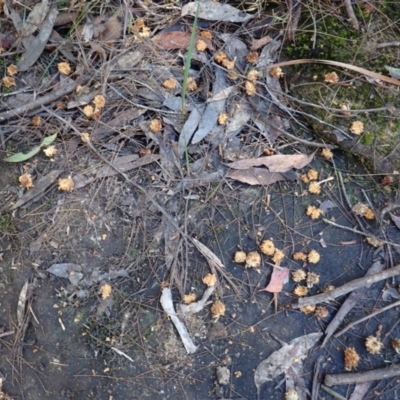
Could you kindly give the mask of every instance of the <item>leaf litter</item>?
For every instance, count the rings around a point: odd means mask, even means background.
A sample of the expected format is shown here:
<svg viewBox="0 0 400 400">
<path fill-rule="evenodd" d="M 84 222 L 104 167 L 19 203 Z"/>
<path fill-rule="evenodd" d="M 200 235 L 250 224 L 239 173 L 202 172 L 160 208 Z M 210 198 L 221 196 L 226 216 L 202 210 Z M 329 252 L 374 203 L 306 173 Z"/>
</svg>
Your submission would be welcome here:
<svg viewBox="0 0 400 400">
<path fill-rule="evenodd" d="M 220 311 L 211 306 L 211 313 L 222 318 L 226 311 L 224 303 L 217 298 L 222 292 L 223 282 L 240 294 L 236 283 L 219 257 L 199 240 L 189 237 L 181 225 L 180 217 L 172 218 L 167 213 L 175 214 L 177 201 L 169 200 L 183 188 L 191 188 L 227 178 L 248 184 L 266 186 L 279 181 L 297 181 L 299 176 L 292 170 L 303 168 L 313 160 L 315 153 L 308 155 L 301 151 L 291 154 L 281 154 L 282 132 L 291 128 L 283 114 L 278 115 L 274 102 L 276 98 L 283 99 L 279 80 L 282 75 L 268 73 L 270 65 L 275 62 L 282 42 L 267 36 L 247 41 L 239 39 L 236 34 L 213 32 L 215 40 L 197 34 L 193 60 L 199 64 L 190 71 L 192 80 L 196 82 L 193 91 L 188 91 L 185 112 L 180 115 L 181 96 L 176 96 L 183 82 L 181 54 L 176 57 L 168 53 L 174 50 L 184 51 L 189 47 L 191 33 L 174 30 L 161 32 L 151 38 L 154 50 L 166 58 L 161 61 L 172 64 L 166 68 L 148 57 L 148 42 L 144 47 L 142 38 L 150 35 L 144 22 L 139 29 L 139 19 L 129 28 L 132 35 L 128 38 L 140 49 L 129 53 L 127 60 L 120 57 L 110 58 L 117 41 L 127 39 L 122 22 L 122 7 L 114 13 L 96 17 L 88 16 L 75 34 L 92 49 L 87 60 L 111 60 L 102 71 L 114 81 L 112 96 L 107 89 L 107 82 L 84 87 L 81 99 L 77 94 L 71 95 L 68 105 L 57 104 L 57 112 L 81 112 L 80 116 L 70 120 L 72 125 L 87 126 L 89 133 L 81 129 L 81 138 L 86 138 L 85 144 L 97 143 L 114 158 L 109 164 L 100 166 L 88 158 L 85 169 L 71 175 L 66 171 L 56 170 L 35 182 L 34 187 L 12 206 L 14 210 L 42 196 L 63 171 L 72 179 L 74 192 L 85 187 L 89 190 L 99 181 L 129 172 L 140 173 L 146 165 L 153 184 L 163 195 L 157 194 L 157 201 L 162 199 L 164 210 L 162 226 L 165 263 L 167 272 L 180 268 L 180 251 L 191 242 L 204 257 L 216 280 L 215 284 L 206 288 L 198 301 L 173 307 L 171 289 L 162 288 L 161 305 L 174 323 L 188 353 L 194 353 L 197 348 L 190 336 L 190 332 L 180 320 L 181 315 L 198 313 L 211 303 L 210 298 L 214 295 L 213 305 L 220 305 Z M 77 13 L 58 15 L 45 0 L 35 6 L 24 23 L 15 10 L 7 9 L 7 16 L 11 18 L 27 49 L 18 66 L 19 72 L 27 71 L 43 54 L 50 36 L 63 17 L 65 25 L 75 23 L 78 17 Z M 98 308 L 98 315 L 105 313 L 109 316 L 113 305 L 114 288 L 107 280 L 131 277 L 125 268 L 104 273 L 97 269 L 89 272 L 77 263 L 52 264 L 46 271 L 53 275 L 69 281 L 77 298 L 88 298 L 90 287 L 99 283 L 100 304 Z M 262 384 L 277 377 L 282 372 L 292 376 L 301 374 L 301 364 L 296 365 L 297 357 L 303 358 L 319 338 L 319 332 L 295 339 L 262 363 L 256 370 L 255 381 L 259 395 Z M 207 21 L 248 22 L 255 17 L 229 5 L 208 1 L 200 4 L 198 17 Z M 274 267 L 269 283 L 264 290 L 276 294 L 281 293 L 290 269 Z M 99 92 L 98 85 L 102 85 L 107 98 L 105 113 L 89 114 L 83 110 Z M 252 90 L 245 93 L 242 88 L 246 76 L 240 76 L 250 64 L 261 72 L 260 77 L 252 82 Z M 132 77 L 140 89 L 131 90 L 120 74 L 125 69 L 134 69 L 138 73 Z M 58 69 L 61 73 L 60 84 L 73 81 L 74 67 L 64 65 Z M 181 172 L 181 158 L 184 154 L 193 157 L 192 169 Z M 181 16 L 196 15 L 197 3 L 193 2 L 182 7 Z M 137 140 L 142 148 L 135 154 L 126 154 L 124 145 Z M 327 214 L 338 205 L 330 200 L 324 200 L 318 208 Z M 215 163 L 217 147 L 221 169 L 215 173 L 208 170 L 210 160 Z M 225 53 L 224 62 L 217 61 L 214 53 L 219 46 Z M 197 202 L 202 198 L 196 192 L 183 197 L 189 202 Z M 275 122 L 271 125 L 258 115 L 268 107 L 267 117 Z M 260 55 L 249 61 L 248 52 L 262 49 Z M 173 89 L 160 85 L 168 79 L 174 79 Z M 294 16 L 290 23 L 291 34 L 296 31 L 297 23 Z M 251 95 L 262 107 L 257 109 L 248 99 Z M 385 300 L 394 297 L 394 290 L 384 292 Z M 107 106 L 118 103 L 113 112 L 107 113 Z M 133 362 L 129 356 L 113 347 L 114 351 Z M 234 151 L 228 152 L 230 141 L 235 143 Z M 286 346 L 291 346 L 298 353 L 295 357 Z M 76 59 L 72 54 L 68 56 L 60 50 L 69 61 Z M 329 247 L 325 241 L 322 237 L 319 241 L 323 247 Z M 355 305 L 348 302 L 346 313 Z M 328 325 L 326 340 L 333 325 Z M 123 110 L 124 102 L 132 108 Z M 202 41 L 206 45 L 201 49 L 197 48 Z M 180 288 L 178 273 L 175 284 Z M 396 217 L 391 214 L 393 222 L 397 225 Z M 175 183 L 180 172 L 182 180 Z M 334 295 L 339 296 L 344 291 L 336 291 Z M 138 4 L 144 11 L 148 6 Z M 245 153 L 253 146 L 252 154 Z M 24 114 L 27 108 L 17 111 Z M 226 116 L 223 123 L 220 115 Z M 29 154 L 32 159 L 37 153 Z M 270 97 L 268 89 L 274 92 Z"/>
</svg>

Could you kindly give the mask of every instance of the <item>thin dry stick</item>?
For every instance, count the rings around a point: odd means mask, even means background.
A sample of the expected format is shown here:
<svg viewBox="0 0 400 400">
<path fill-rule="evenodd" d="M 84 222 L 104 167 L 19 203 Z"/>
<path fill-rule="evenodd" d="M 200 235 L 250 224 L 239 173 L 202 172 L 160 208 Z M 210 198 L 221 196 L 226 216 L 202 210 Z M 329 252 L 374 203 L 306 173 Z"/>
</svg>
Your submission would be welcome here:
<svg viewBox="0 0 400 400">
<path fill-rule="evenodd" d="M 349 18 L 354 29 L 359 30 L 359 24 L 353 9 L 351 0 L 344 0 L 344 3 L 347 14 Z"/>
<path fill-rule="evenodd" d="M 400 365 L 392 365 L 390 367 L 355 373 L 329 374 L 325 375 L 325 380 L 324 382 L 326 386 L 345 385 L 357 383 L 361 383 L 370 381 L 379 380 L 379 381 L 396 376 L 400 374 Z"/>
<path fill-rule="evenodd" d="M 285 66 L 302 64 L 317 63 L 345 68 L 359 73 L 370 77 L 376 79 L 399 86 L 400 86 L 400 80 L 386 76 L 382 74 L 371 71 L 361 67 L 355 66 L 351 64 L 335 61 L 328 60 L 310 59 L 300 59 L 296 60 L 284 61 L 279 63 L 269 64 L 265 69 L 270 69 L 276 67 L 281 67 Z"/>
<path fill-rule="evenodd" d="M 361 287 L 368 286 L 380 281 L 400 274 L 400 264 L 394 267 L 380 272 L 375 274 L 356 279 L 345 284 L 329 292 L 313 296 L 306 298 L 300 298 L 297 303 L 292 306 L 295 310 L 305 306 L 331 301 L 337 298 Z"/>
<path fill-rule="evenodd" d="M 382 43 L 378 45 L 377 46 L 378 50 L 379 48 L 392 47 L 396 47 L 400 46 L 400 42 L 394 41 L 396 42 L 392 42 Z"/>
<path fill-rule="evenodd" d="M 344 197 L 351 211 L 353 208 L 353 206 L 347 194 L 343 180 L 343 178 L 341 172 L 337 170 L 337 173 L 342 191 Z M 360 218 L 357 214 L 353 213 L 355 218 L 356 219 L 359 226 L 364 233 L 368 233 L 367 232 Z"/>
<path fill-rule="evenodd" d="M 364 236 L 370 237 L 376 240 L 385 244 L 391 245 L 395 247 L 400 247 L 400 244 L 398 244 L 384 240 L 384 239 L 377 238 L 376 236 L 360 231 L 354 228 L 347 227 L 336 223 L 327 219 L 323 218 L 323 221 L 326 223 L 339 228 L 346 230 L 363 235 Z"/>
<path fill-rule="evenodd" d="M 334 335 L 335 339 L 336 338 L 340 336 L 348 330 L 355 326 L 356 325 L 377 315 L 381 313 L 399 305 L 400 305 L 400 299 L 399 301 L 392 303 L 392 304 L 377 310 L 369 315 L 351 323 L 348 325 L 343 329 Z"/>
</svg>

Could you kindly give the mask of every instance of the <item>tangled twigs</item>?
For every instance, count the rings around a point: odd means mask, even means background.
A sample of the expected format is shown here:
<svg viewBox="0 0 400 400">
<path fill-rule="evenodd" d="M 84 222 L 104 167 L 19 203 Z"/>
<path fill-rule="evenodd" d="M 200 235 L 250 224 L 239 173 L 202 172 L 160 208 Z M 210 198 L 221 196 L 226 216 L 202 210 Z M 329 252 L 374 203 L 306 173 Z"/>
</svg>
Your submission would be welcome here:
<svg viewBox="0 0 400 400">
<path fill-rule="evenodd" d="M 394 307 L 396 307 L 400 305 L 400 300 L 398 301 L 393 303 L 387 306 L 377 310 L 369 315 L 351 323 L 348 325 L 343 329 L 333 336 L 336 338 L 340 336 L 348 330 L 358 324 L 375 316 Z"/>
<path fill-rule="evenodd" d="M 289 139 L 302 143 L 308 146 L 320 148 L 327 148 L 334 149 L 338 147 L 334 145 L 328 145 L 328 144 L 312 142 L 295 136 L 287 132 L 279 127 L 278 126 L 267 119 L 260 115 L 256 105 L 255 104 L 252 99 L 248 98 L 248 100 L 253 109 L 258 113 L 257 118 L 267 125 L 271 127 L 278 132 Z"/>
<path fill-rule="evenodd" d="M 24 114 L 41 106 L 43 106 L 57 100 L 62 97 L 74 91 L 77 87 L 77 86 L 85 84 L 91 78 L 85 77 L 72 82 L 67 83 L 57 90 L 44 96 L 38 98 L 34 101 L 28 103 L 24 105 L 11 110 L 0 113 L 0 122 L 12 119 L 17 118 Z"/>
</svg>

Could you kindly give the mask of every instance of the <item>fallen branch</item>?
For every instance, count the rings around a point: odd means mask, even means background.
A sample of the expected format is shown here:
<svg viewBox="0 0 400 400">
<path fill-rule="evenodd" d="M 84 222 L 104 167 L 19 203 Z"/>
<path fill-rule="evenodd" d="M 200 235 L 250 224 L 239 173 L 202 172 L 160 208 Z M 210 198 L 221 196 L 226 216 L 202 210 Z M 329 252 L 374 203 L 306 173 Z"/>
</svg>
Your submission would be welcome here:
<svg viewBox="0 0 400 400">
<path fill-rule="evenodd" d="M 377 380 L 381 381 L 381 380 L 389 378 L 400 375 L 400 365 L 392 365 L 390 367 L 355 373 L 330 374 L 326 374 L 324 384 L 329 387 L 336 385 L 348 385 L 350 384 L 367 382 Z"/>
<path fill-rule="evenodd" d="M 196 352 L 197 348 L 190 337 L 186 327 L 180 320 L 177 316 L 173 305 L 172 298 L 172 294 L 170 288 L 163 288 L 160 302 L 163 309 L 167 314 L 176 328 L 180 336 L 186 350 L 188 354 L 192 354 Z"/>
<path fill-rule="evenodd" d="M 340 336 L 348 330 L 355 326 L 356 325 L 377 315 L 392 308 L 400 305 L 400 300 L 398 301 L 393 303 L 387 306 L 377 310 L 367 316 L 353 322 L 348 325 L 343 329 L 333 336 L 336 338 Z"/>
<path fill-rule="evenodd" d="M 353 9 L 351 0 L 344 0 L 344 3 L 347 14 L 354 29 L 359 30 L 359 23 L 357 19 Z"/>
<path fill-rule="evenodd" d="M 375 274 L 356 279 L 347 283 L 340 287 L 328 292 L 313 296 L 299 299 L 298 300 L 297 304 L 292 305 L 293 309 L 298 309 L 305 306 L 310 305 L 331 301 L 337 298 L 361 287 L 368 286 L 380 281 L 400 274 L 400 264 L 394 267 L 380 272 Z"/>
</svg>

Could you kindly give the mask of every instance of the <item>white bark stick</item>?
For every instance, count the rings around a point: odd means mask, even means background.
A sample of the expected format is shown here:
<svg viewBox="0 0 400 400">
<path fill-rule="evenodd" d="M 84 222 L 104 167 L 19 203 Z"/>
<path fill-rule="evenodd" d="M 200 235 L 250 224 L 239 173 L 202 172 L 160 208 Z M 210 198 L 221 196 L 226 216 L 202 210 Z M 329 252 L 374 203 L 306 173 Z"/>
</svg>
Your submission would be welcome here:
<svg viewBox="0 0 400 400">
<path fill-rule="evenodd" d="M 186 350 L 188 354 L 192 354 L 196 352 L 197 348 L 190 337 L 186 327 L 178 318 L 173 305 L 171 290 L 168 288 L 164 288 L 162 291 L 161 300 L 160 298 L 161 305 L 163 309 L 168 315 L 171 319 L 172 322 L 176 328 L 180 336 Z"/>
</svg>

